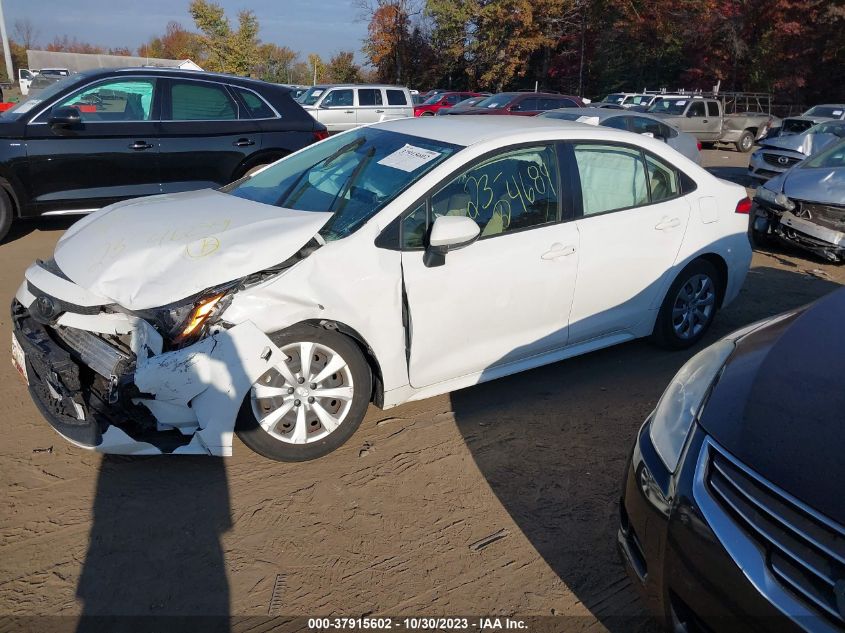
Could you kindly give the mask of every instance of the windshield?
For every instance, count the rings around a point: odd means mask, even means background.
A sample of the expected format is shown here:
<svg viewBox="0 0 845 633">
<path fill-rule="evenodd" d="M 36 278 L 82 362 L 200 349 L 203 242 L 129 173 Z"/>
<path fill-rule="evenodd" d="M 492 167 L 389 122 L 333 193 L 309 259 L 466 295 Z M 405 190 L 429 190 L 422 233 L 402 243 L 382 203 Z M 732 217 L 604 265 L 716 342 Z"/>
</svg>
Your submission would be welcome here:
<svg viewBox="0 0 845 633">
<path fill-rule="evenodd" d="M 427 99 L 423 102 L 423 105 L 429 105 L 436 104 L 442 99 L 443 95 L 443 93 L 438 93 L 434 95 L 433 95 Z"/>
<path fill-rule="evenodd" d="M 301 103 L 305 105 L 314 105 L 325 92 L 327 88 L 316 86 L 312 86 L 301 95 L 298 100 Z"/>
<path fill-rule="evenodd" d="M 845 137 L 845 122 L 827 122 L 818 124 L 807 130 L 807 134 L 833 134 L 841 137 Z"/>
<path fill-rule="evenodd" d="M 845 167 L 845 140 L 824 151 L 803 161 L 800 165 L 800 168 L 840 168 Z"/>
<path fill-rule="evenodd" d="M 462 148 L 456 145 L 379 129 L 360 128 L 314 145 L 252 176 L 221 189 L 225 193 L 270 205 L 304 211 L 333 212 L 333 216 L 320 232 L 327 241 L 342 239 L 355 231 L 389 202 L 434 167 Z"/>
<path fill-rule="evenodd" d="M 684 111 L 688 102 L 688 99 L 666 99 L 664 98 L 659 100 L 648 108 L 646 112 L 651 112 L 660 114 L 681 115 Z"/>
<path fill-rule="evenodd" d="M 625 98 L 625 94 L 614 93 L 608 95 L 603 101 L 608 103 L 621 104 Z"/>
<path fill-rule="evenodd" d="M 652 97 L 649 95 L 634 95 L 629 97 L 627 103 L 635 105 L 641 105 L 648 104 Z"/>
<path fill-rule="evenodd" d="M 16 119 L 27 113 L 35 108 L 41 103 L 52 98 L 52 97 L 78 81 L 78 77 L 64 77 L 27 98 L 0 115 L 4 118 L 9 119 Z"/>
<path fill-rule="evenodd" d="M 818 106 L 815 106 L 809 109 L 803 116 L 817 116 L 835 118 L 842 118 L 845 113 L 845 105 L 822 105 Z"/>
<path fill-rule="evenodd" d="M 483 108 L 488 108 L 495 109 L 502 108 L 512 101 L 514 95 L 505 93 L 491 96 L 484 99 L 476 104 L 476 107 Z"/>
</svg>

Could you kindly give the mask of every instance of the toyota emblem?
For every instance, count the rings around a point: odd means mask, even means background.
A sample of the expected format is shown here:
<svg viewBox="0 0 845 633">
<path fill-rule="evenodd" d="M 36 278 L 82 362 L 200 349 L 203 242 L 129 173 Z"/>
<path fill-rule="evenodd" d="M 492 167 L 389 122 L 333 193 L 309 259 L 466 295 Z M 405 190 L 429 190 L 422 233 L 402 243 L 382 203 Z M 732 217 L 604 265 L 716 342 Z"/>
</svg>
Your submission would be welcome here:
<svg viewBox="0 0 845 633">
<path fill-rule="evenodd" d="M 783 156 L 782 156 L 778 158 L 778 163 L 781 165 L 786 165 L 789 163 L 789 159 L 787 157 Z"/>
<path fill-rule="evenodd" d="M 47 296 L 39 296 L 36 301 L 36 308 L 40 316 L 45 320 L 51 320 L 58 312 L 58 307 L 53 299 Z"/>
</svg>

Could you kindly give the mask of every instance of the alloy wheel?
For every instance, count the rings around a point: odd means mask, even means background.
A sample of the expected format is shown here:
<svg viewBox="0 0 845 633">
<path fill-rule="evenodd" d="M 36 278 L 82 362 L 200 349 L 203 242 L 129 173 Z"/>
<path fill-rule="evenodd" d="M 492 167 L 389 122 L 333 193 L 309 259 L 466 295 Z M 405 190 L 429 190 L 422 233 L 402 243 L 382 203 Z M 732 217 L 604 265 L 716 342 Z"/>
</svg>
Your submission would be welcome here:
<svg viewBox="0 0 845 633">
<path fill-rule="evenodd" d="M 696 274 L 688 279 L 680 288 L 675 298 L 672 311 L 672 324 L 676 335 L 681 339 L 688 340 L 698 335 L 709 323 L 713 316 L 716 302 L 716 295 L 714 283 L 708 275 L 702 274 Z"/>
</svg>

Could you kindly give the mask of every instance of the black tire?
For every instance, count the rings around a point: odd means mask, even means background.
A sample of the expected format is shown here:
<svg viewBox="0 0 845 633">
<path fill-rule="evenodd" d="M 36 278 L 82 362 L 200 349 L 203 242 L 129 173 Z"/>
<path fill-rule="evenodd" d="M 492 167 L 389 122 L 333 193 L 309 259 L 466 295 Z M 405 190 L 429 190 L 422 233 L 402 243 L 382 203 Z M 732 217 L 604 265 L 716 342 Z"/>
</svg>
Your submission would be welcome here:
<svg viewBox="0 0 845 633">
<path fill-rule="evenodd" d="M 723 295 L 722 279 L 714 265 L 704 259 L 697 259 L 686 266 L 676 278 L 669 289 L 660 308 L 651 338 L 652 342 L 661 347 L 678 350 L 688 348 L 699 342 L 709 328 L 714 319 Z M 680 336 L 676 330 L 673 321 L 673 312 L 681 290 L 688 282 L 701 275 L 706 276 L 712 285 L 713 300 L 712 309 L 706 321 L 701 329 L 687 337 Z"/>
<path fill-rule="evenodd" d="M 322 439 L 304 444 L 293 444 L 274 437 L 260 427 L 252 408 L 251 393 L 247 393 L 238 415 L 235 431 L 242 442 L 258 454 L 273 460 L 287 462 L 297 462 L 315 459 L 330 453 L 345 443 L 355 432 L 366 414 L 372 392 L 372 374 L 366 359 L 355 341 L 339 332 L 306 325 L 300 325 L 269 336 L 279 348 L 296 342 L 310 342 L 327 346 L 342 356 L 350 370 L 354 389 L 350 409 L 337 428 Z"/>
<path fill-rule="evenodd" d="M 421 114 L 421 117 L 432 116 L 436 115 L 435 114 L 434 112 L 426 111 Z"/>
<path fill-rule="evenodd" d="M 10 229 L 14 216 L 14 209 L 10 198 L 7 192 L 0 187 L 0 243 L 4 240 Z"/>
<path fill-rule="evenodd" d="M 716 148 L 716 143 L 714 142 L 702 142 L 701 144 L 703 149 L 711 150 Z"/>
<path fill-rule="evenodd" d="M 736 150 L 742 153 L 748 153 L 753 149 L 755 138 L 751 132 L 746 130 L 742 134 L 739 139 L 735 144 Z"/>
</svg>

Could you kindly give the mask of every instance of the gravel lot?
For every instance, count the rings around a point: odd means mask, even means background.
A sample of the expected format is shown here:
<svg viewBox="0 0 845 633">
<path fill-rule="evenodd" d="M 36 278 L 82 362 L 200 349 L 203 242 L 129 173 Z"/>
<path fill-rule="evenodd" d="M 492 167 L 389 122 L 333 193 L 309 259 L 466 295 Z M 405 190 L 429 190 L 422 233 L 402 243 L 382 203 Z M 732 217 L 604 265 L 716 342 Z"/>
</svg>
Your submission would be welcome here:
<svg viewBox="0 0 845 633">
<path fill-rule="evenodd" d="M 0 615 L 67 615 L 49 621 L 75 627 L 78 614 L 309 616 L 313 615 L 558 615 L 559 629 L 631 631 L 653 630 L 616 557 L 617 502 L 626 456 L 636 432 L 672 375 L 695 352 L 667 353 L 642 342 L 635 342 L 385 412 L 372 408 L 361 428 L 341 450 L 313 463 L 281 464 L 263 460 L 236 441 L 234 458 L 114 458 L 77 449 L 58 437 L 37 413 L 9 360 L 0 360 L 0 423 L 6 432 L 0 447 L 0 477 L 6 490 L 0 505 Z M 746 323 L 808 302 L 845 284 L 845 270 L 785 249 L 757 254 L 740 298 L 718 316 L 705 344 Z M 0 249 L 0 304 L 7 306 L 31 260 L 47 257 L 68 221 L 42 221 L 17 228 Z M 705 161 L 718 175 L 742 181 L 748 156 L 732 151 L 705 151 Z M 0 356 L 11 346 L 8 311 L 0 310 Z M 45 630 L 44 622 L 33 620 L 32 630 Z"/>
</svg>

